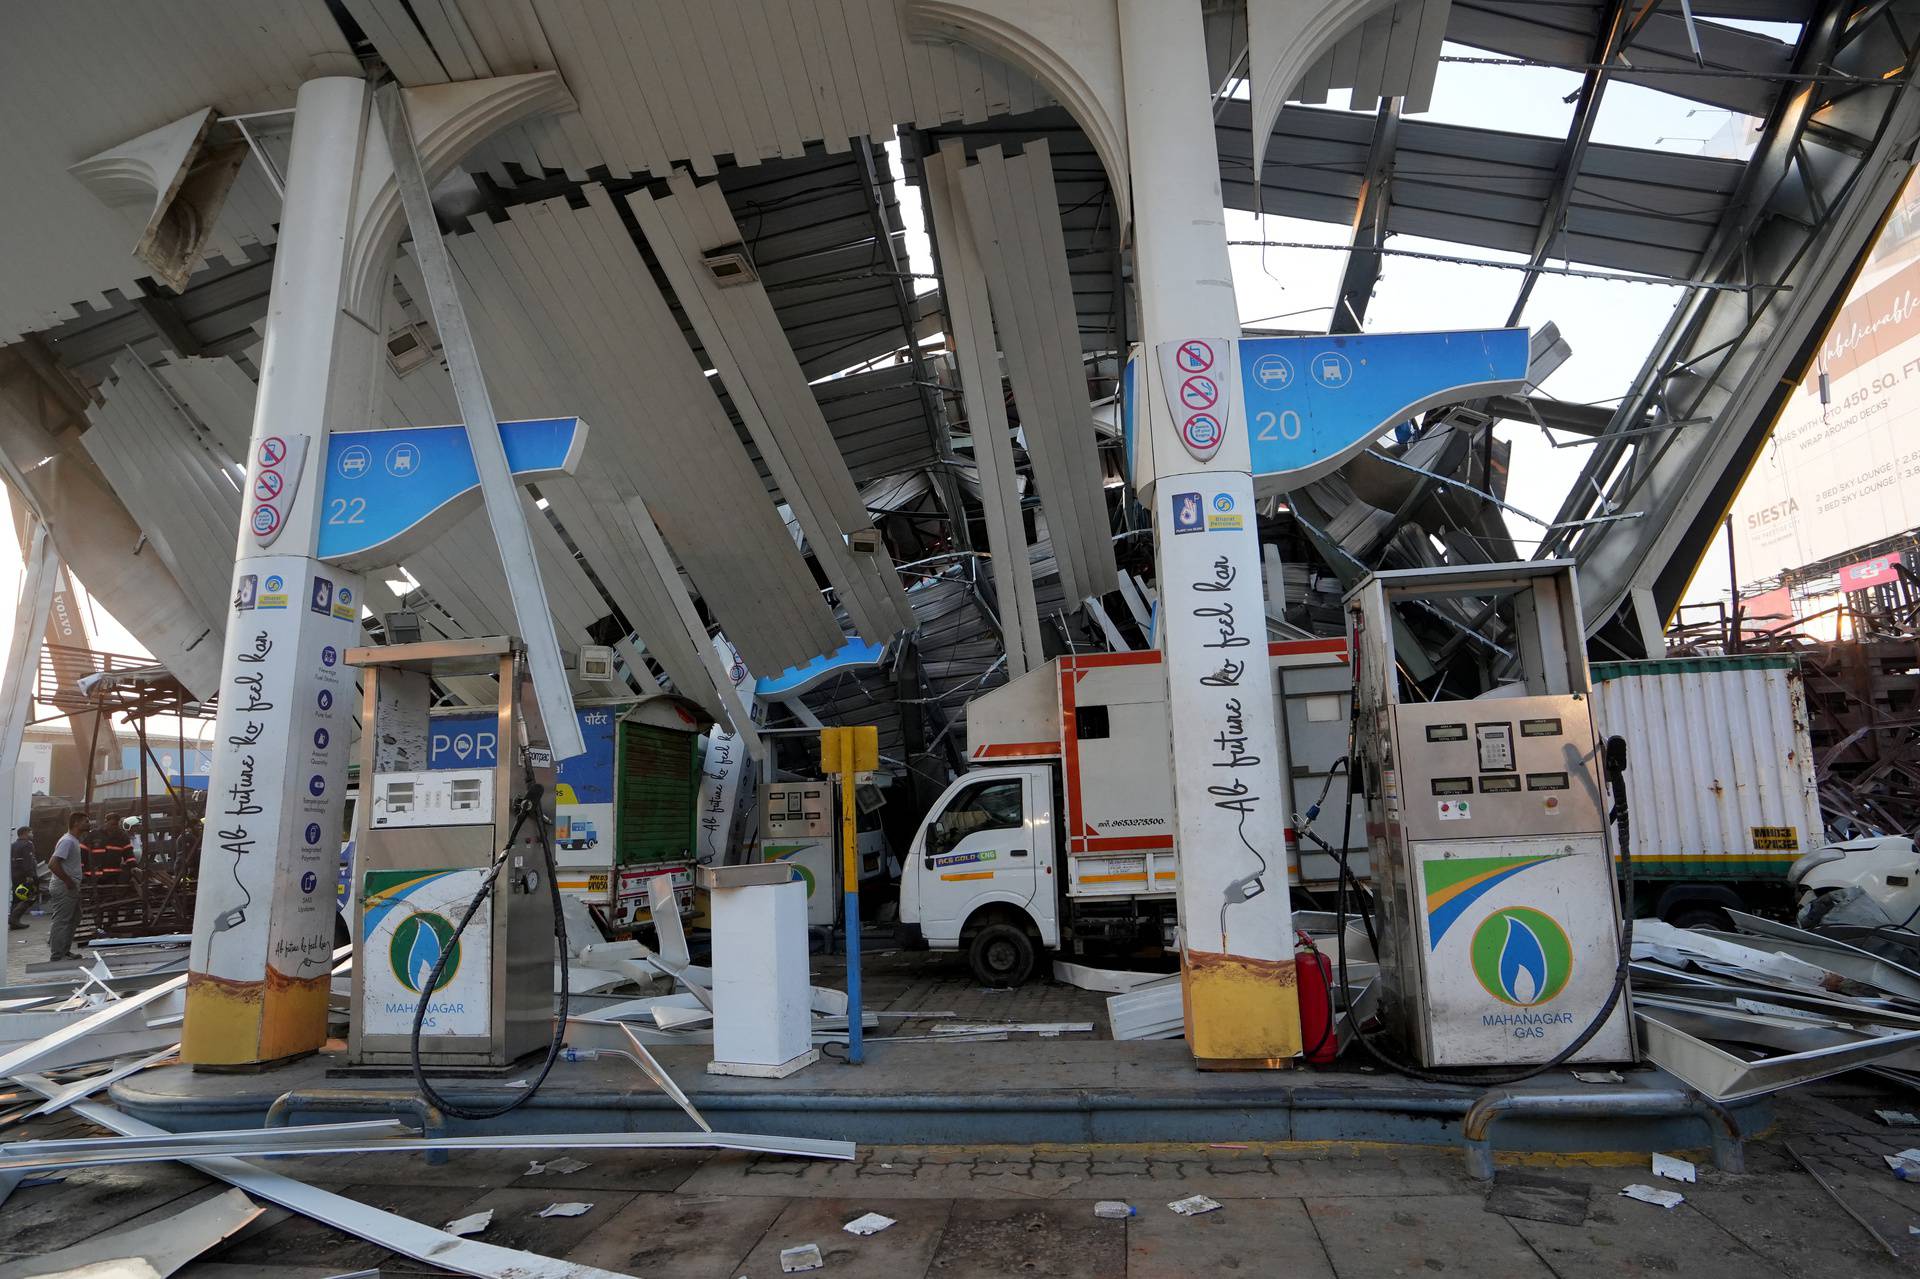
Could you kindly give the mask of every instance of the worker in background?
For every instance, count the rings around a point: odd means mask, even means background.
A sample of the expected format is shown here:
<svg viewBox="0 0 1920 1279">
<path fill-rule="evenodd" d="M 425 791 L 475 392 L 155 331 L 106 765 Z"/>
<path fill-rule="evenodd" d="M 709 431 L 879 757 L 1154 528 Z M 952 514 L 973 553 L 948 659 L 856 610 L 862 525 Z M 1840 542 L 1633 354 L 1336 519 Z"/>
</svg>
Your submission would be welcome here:
<svg viewBox="0 0 1920 1279">
<path fill-rule="evenodd" d="M 52 878 L 49 893 L 50 912 L 52 921 L 49 942 L 51 961 L 76 959 L 71 950 L 78 917 L 83 858 L 80 836 L 89 823 L 85 813 L 77 812 L 69 816 L 67 831 L 57 843 L 48 863 Z"/>
<path fill-rule="evenodd" d="M 30 826 L 20 826 L 10 848 L 12 895 L 9 917 L 9 929 L 18 931 L 27 928 L 24 918 L 37 895 L 39 872 Z"/>
</svg>

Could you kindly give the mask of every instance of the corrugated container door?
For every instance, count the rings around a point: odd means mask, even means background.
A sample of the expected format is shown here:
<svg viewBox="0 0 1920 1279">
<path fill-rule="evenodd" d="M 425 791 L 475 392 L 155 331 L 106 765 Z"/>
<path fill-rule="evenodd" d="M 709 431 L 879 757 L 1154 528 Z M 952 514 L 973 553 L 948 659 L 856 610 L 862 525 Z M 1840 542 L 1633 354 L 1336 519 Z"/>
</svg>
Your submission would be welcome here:
<svg viewBox="0 0 1920 1279">
<path fill-rule="evenodd" d="M 625 866 L 687 859 L 691 852 L 696 775 L 693 760 L 693 734 L 645 724 L 622 723 L 616 771 L 616 800 L 618 807 L 618 864 Z"/>
</svg>

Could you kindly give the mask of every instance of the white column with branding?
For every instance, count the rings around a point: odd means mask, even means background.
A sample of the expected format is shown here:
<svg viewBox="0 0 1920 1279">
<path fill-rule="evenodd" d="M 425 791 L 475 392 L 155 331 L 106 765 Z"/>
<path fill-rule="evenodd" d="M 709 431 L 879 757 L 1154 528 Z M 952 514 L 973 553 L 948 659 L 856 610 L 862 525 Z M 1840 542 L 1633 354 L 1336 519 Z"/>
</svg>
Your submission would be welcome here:
<svg viewBox="0 0 1920 1279">
<path fill-rule="evenodd" d="M 344 296 L 368 135 L 369 89 L 362 79 L 326 78 L 307 82 L 299 92 L 247 473 L 244 512 L 225 638 L 183 1036 L 183 1058 L 202 1067 L 271 1061 L 318 1049 L 324 1041 L 349 730 L 356 694 L 342 657 L 358 635 L 360 580 L 315 559 L 319 494 L 330 425 L 364 425 L 377 338 L 362 320 L 347 314 Z"/>
<path fill-rule="evenodd" d="M 1117 0 L 1134 205 L 1136 268 L 1145 349 L 1136 391 L 1136 462 L 1145 457 L 1143 496 L 1155 513 L 1160 642 L 1167 676 L 1187 1040 L 1200 1066 L 1279 1064 L 1301 1048 L 1285 850 L 1285 759 L 1274 718 L 1260 556 L 1244 411 L 1236 403 L 1235 339 L 1240 331 L 1226 240 L 1199 0 Z"/>
</svg>

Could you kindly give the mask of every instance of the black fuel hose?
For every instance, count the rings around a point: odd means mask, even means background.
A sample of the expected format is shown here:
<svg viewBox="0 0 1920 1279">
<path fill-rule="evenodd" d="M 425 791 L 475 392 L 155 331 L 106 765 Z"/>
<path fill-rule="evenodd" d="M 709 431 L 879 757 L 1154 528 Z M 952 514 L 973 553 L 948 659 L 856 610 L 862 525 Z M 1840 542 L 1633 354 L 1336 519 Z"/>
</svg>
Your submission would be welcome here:
<svg viewBox="0 0 1920 1279">
<path fill-rule="evenodd" d="M 530 762 L 527 768 L 526 788 L 517 802 L 515 821 L 481 886 L 467 906 L 423 986 L 411 1029 L 410 1050 L 413 1077 L 423 1097 L 446 1115 L 471 1121 L 500 1117 L 526 1103 L 540 1089 L 558 1057 L 565 1040 L 570 1004 L 569 952 L 552 834 L 542 807 L 544 788 L 534 779 Z M 549 1049 L 536 1077 L 525 1088 L 515 1089 L 508 1101 L 494 1108 L 470 1108 L 454 1103 L 435 1089 L 426 1074 L 421 1059 L 421 1042 L 425 1013 L 450 956 L 454 954 L 460 937 L 491 892 L 526 821 L 532 820 L 539 834 L 545 865 L 545 875 L 553 906 L 555 942 L 559 968 L 558 1008 Z"/>
</svg>

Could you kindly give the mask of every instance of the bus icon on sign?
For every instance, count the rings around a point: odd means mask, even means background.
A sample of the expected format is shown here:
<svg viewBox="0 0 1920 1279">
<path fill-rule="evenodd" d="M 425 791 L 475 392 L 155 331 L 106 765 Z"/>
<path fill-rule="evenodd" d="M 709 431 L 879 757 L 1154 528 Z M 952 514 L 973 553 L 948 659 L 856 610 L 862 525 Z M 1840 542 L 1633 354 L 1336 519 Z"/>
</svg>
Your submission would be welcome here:
<svg viewBox="0 0 1920 1279">
<path fill-rule="evenodd" d="M 387 454 L 385 464 L 389 473 L 397 477 L 409 476 L 417 471 L 419 460 L 419 450 L 414 444 L 403 443 L 395 446 Z"/>
<path fill-rule="evenodd" d="M 1329 351 L 1313 357 L 1312 372 L 1314 380 L 1324 387 L 1331 389 L 1343 388 L 1351 382 L 1352 368 L 1346 357 L 1338 352 Z"/>
</svg>

